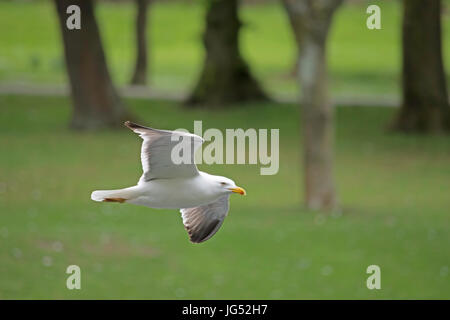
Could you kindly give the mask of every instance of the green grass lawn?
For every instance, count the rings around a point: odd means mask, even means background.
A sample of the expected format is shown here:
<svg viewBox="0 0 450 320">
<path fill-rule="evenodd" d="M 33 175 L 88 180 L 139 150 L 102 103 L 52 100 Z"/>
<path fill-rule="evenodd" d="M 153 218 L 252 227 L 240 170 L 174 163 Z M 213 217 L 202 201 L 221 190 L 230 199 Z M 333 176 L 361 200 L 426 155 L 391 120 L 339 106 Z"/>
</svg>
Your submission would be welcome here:
<svg viewBox="0 0 450 320">
<path fill-rule="evenodd" d="M 334 26 L 331 31 L 329 50 L 329 64 L 333 80 L 332 89 L 336 94 L 349 95 L 373 95 L 398 93 L 400 62 L 400 29 L 401 7 L 399 1 L 376 1 L 382 9 L 382 30 L 373 31 L 366 28 L 366 7 L 374 1 L 347 2 L 337 13 Z M 51 1 L 7 1 L 0 2 L 0 29 L 9 31 L 0 33 L 0 84 L 8 82 L 43 83 L 60 83 L 65 81 L 65 76 L 60 37 L 55 12 Z M 151 86 L 156 89 L 172 92 L 187 91 L 193 86 L 201 67 L 203 52 L 201 40 L 204 18 L 204 8 L 202 0 L 193 2 L 156 3 L 152 6 L 149 25 L 149 38 L 151 62 Z M 291 68 L 296 53 L 292 35 L 282 7 L 278 0 L 260 5 L 244 5 L 240 13 L 244 24 L 241 41 L 243 53 L 267 90 L 273 94 L 294 96 L 298 91 L 295 79 L 286 76 Z M 126 84 L 131 76 L 134 61 L 134 6 L 130 3 L 99 3 L 97 13 L 112 75 L 117 84 Z M 448 68 L 450 63 L 450 42 L 447 37 L 450 32 L 450 16 L 447 12 L 443 18 L 444 59 Z"/>
<path fill-rule="evenodd" d="M 329 215 L 309 212 L 302 207 L 301 164 L 297 106 L 261 104 L 214 112 L 200 110 L 188 111 L 173 103 L 157 101 L 126 100 L 144 124 L 167 129 L 184 128 L 192 130 L 193 120 L 203 120 L 203 128 L 280 128 L 280 172 L 273 176 L 261 176 L 257 165 L 236 165 L 200 166 L 205 171 L 230 177 L 247 190 L 247 197 L 232 196 L 231 210 L 222 228 L 211 240 L 199 245 L 190 244 L 177 210 L 157 210 L 125 204 L 96 203 L 90 200 L 90 191 L 100 188 L 117 188 L 135 184 L 141 173 L 139 158 L 140 139 L 126 128 L 98 133 L 78 133 L 67 130 L 70 111 L 68 98 L 0 96 L 0 299 L 25 298 L 148 298 L 152 299 L 281 298 L 287 299 L 310 298 L 442 298 L 449 299 L 450 236 L 449 232 L 450 148 L 448 137 L 424 137 L 387 134 L 384 129 L 395 110 L 384 108 L 337 108 L 336 178 L 343 212 Z M 80 265 L 82 272 L 82 290 L 66 290 L 66 267 L 72 264 Z M 381 290 L 370 291 L 366 287 L 366 268 L 373 263 L 381 267 Z"/>
</svg>

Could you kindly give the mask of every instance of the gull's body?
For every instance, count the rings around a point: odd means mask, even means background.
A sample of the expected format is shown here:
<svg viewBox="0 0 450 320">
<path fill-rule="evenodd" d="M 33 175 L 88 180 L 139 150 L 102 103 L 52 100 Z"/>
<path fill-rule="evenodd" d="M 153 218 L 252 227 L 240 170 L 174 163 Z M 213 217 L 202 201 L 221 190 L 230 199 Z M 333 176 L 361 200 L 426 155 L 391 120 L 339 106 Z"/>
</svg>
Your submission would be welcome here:
<svg viewBox="0 0 450 320">
<path fill-rule="evenodd" d="M 215 182 L 214 177 L 216 177 L 200 171 L 198 175 L 191 178 L 169 179 L 157 179 L 138 183 L 138 185 L 118 191 L 121 195 L 129 197 L 127 203 L 146 206 L 152 208 L 166 208 L 170 209 L 189 208 L 204 205 L 212 202 L 223 196 L 214 192 L 213 185 Z M 172 196 L 176 193 L 176 197 Z"/>
<path fill-rule="evenodd" d="M 144 139 L 141 152 L 141 159 L 144 173 L 136 186 L 115 190 L 106 190 L 94 191 L 91 196 L 92 200 L 106 202 L 123 202 L 155 208 L 180 208 L 184 224 L 192 242 L 202 242 L 207 240 L 217 232 L 228 212 L 228 198 L 231 193 L 245 194 L 245 191 L 228 178 L 212 175 L 197 170 L 194 160 L 194 153 L 193 151 L 189 163 L 174 164 L 172 157 L 172 150 L 180 139 L 189 139 L 194 145 L 194 152 L 204 140 L 200 137 L 192 134 L 182 132 L 151 129 L 129 122 L 124 123 Z"/>
</svg>

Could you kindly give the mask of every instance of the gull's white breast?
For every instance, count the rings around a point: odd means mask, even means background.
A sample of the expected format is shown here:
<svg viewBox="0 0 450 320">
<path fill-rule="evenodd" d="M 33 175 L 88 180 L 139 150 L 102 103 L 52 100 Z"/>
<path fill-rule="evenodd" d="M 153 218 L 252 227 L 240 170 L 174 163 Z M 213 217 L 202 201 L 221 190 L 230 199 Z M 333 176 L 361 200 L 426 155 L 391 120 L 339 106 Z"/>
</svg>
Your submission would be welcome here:
<svg viewBox="0 0 450 320">
<path fill-rule="evenodd" d="M 208 178 L 204 174 L 200 174 L 194 177 L 173 179 L 158 179 L 140 182 L 135 188 L 138 196 L 126 202 L 134 204 L 147 206 L 153 208 L 190 208 L 207 204 L 216 200 L 222 195 L 213 192 Z"/>
</svg>

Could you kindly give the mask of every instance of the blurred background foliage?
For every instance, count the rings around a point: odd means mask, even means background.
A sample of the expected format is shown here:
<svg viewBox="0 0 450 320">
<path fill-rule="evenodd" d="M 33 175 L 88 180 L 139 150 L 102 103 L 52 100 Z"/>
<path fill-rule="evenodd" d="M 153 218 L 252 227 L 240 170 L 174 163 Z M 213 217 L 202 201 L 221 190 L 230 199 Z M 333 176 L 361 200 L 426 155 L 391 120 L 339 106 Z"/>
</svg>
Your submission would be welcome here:
<svg viewBox="0 0 450 320">
<path fill-rule="evenodd" d="M 400 62 L 401 3 L 397 1 L 374 1 L 382 8 L 382 30 L 371 31 L 366 28 L 367 15 L 365 10 L 372 1 L 349 1 L 337 11 L 329 42 L 329 65 L 332 78 L 332 89 L 334 93 L 349 96 L 372 96 L 376 94 L 392 95 L 399 94 Z M 53 6 L 49 0 L 30 1 L 0 1 L 0 28 L 7 31 L 0 34 L 1 49 L 0 54 L 0 82 L 60 83 L 66 81 L 59 30 Z M 187 92 L 193 86 L 201 66 L 203 55 L 201 35 L 204 24 L 204 1 L 158 1 L 153 3 L 149 17 L 148 41 L 151 45 L 150 54 L 150 83 L 152 88 L 171 93 Z M 296 54 L 295 43 L 282 6 L 276 1 L 252 1 L 241 6 L 240 15 L 244 25 L 242 30 L 241 49 L 255 73 L 269 93 L 283 97 L 296 97 L 298 90 L 296 79 L 289 76 Z M 131 1 L 101 1 L 97 7 L 97 15 L 111 74 L 117 84 L 126 84 L 130 78 L 134 61 L 134 7 Z M 447 7 L 443 15 L 444 34 L 450 34 L 450 18 Z M 450 41 L 443 41 L 445 61 L 450 60 Z"/>
</svg>

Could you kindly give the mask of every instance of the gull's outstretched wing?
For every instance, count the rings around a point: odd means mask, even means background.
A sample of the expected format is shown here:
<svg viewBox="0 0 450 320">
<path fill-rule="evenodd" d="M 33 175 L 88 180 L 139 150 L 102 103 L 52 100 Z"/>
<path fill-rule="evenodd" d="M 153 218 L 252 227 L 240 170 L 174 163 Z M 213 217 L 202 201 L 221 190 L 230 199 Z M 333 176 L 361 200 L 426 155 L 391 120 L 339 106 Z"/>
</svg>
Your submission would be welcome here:
<svg viewBox="0 0 450 320">
<path fill-rule="evenodd" d="M 198 171 L 194 161 L 195 150 L 205 141 L 199 136 L 185 132 L 177 131 L 159 130 L 146 127 L 128 121 L 124 124 L 136 133 L 140 135 L 143 140 L 141 151 L 141 160 L 144 173 L 140 180 L 148 181 L 154 179 L 164 179 L 188 177 L 197 175 Z M 190 147 L 190 159 L 184 163 L 177 164 L 173 162 L 171 156 L 173 148 L 178 144 L 181 143 L 181 139 L 188 142 Z"/>
<path fill-rule="evenodd" d="M 227 215 L 229 207 L 229 195 L 227 195 L 209 204 L 192 208 L 184 208 L 180 209 L 181 214 L 185 228 L 187 230 L 191 242 L 198 243 L 203 242 L 209 239 L 218 231 Z"/>
</svg>

